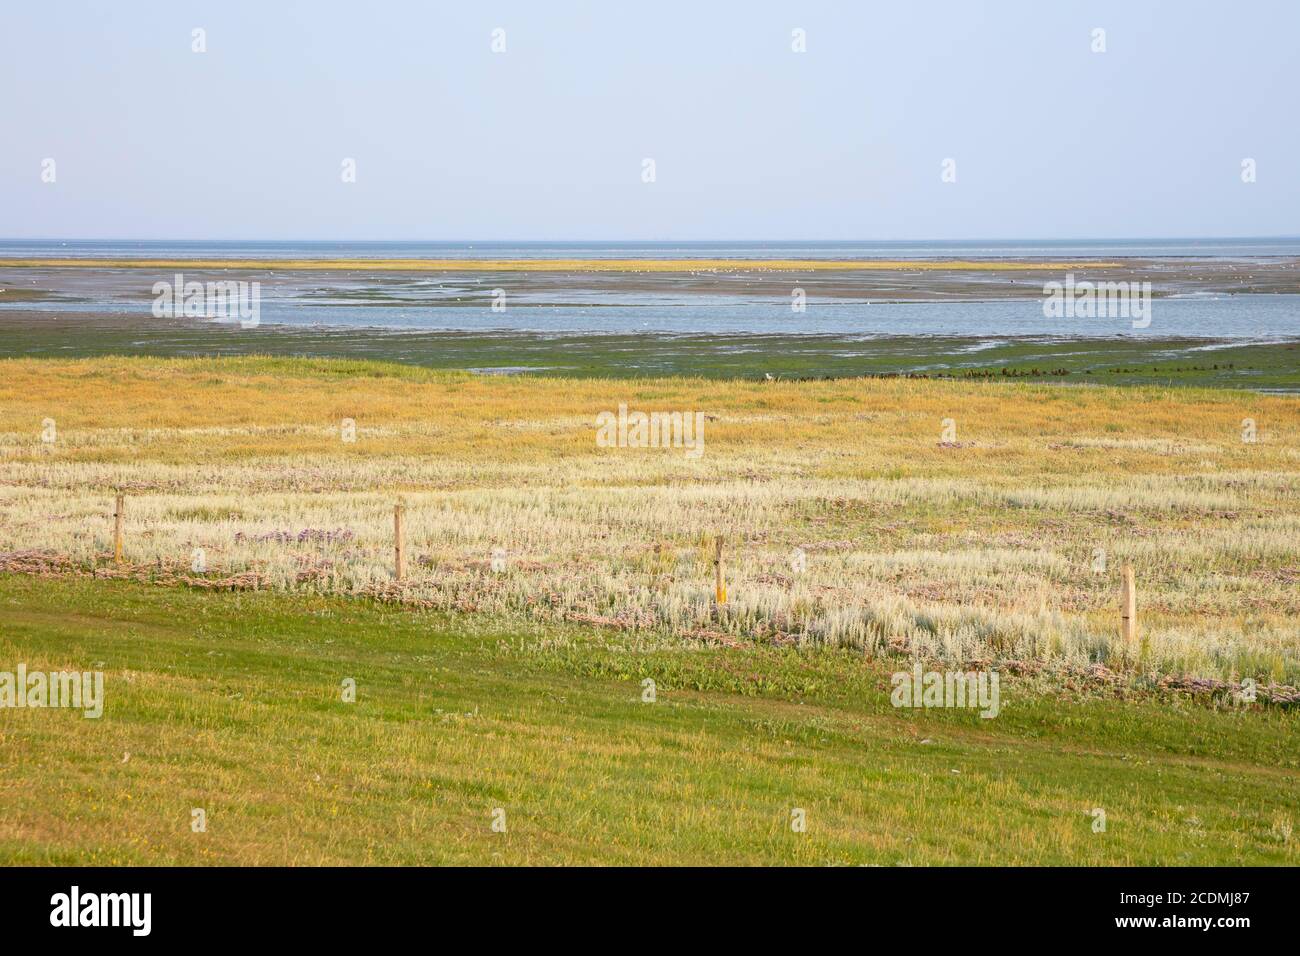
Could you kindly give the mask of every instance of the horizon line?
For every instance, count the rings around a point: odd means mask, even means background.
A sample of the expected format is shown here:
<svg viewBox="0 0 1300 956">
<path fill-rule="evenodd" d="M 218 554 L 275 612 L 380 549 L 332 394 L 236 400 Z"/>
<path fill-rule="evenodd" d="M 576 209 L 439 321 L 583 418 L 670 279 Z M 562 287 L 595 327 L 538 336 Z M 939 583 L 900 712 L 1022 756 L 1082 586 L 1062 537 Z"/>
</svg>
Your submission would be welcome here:
<svg viewBox="0 0 1300 956">
<path fill-rule="evenodd" d="M 597 238 L 561 239 L 476 238 L 446 239 L 410 238 L 379 239 L 319 238 L 206 237 L 202 238 L 148 237 L 0 236 L 0 242 L 201 243 L 223 242 L 236 243 L 312 243 L 470 245 L 477 244 L 535 244 L 539 245 L 576 244 L 638 245 L 743 244 L 755 245 L 776 244 L 864 244 L 906 243 L 911 244 L 974 243 L 1117 242 L 1196 242 L 1200 241 L 1287 240 L 1300 241 L 1300 234 L 1252 234 L 1248 235 L 1207 235 L 1087 236 L 1044 237 L 1040 236 L 897 239 L 768 238 L 754 239 L 726 238 L 694 239 L 619 239 Z"/>
</svg>

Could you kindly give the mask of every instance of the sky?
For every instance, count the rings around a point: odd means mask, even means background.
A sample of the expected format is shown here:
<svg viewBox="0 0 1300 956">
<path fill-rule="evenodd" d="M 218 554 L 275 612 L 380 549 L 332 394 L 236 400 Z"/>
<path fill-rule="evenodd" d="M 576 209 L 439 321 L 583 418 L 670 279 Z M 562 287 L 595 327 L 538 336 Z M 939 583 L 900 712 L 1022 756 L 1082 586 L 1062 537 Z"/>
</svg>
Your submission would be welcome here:
<svg viewBox="0 0 1300 956">
<path fill-rule="evenodd" d="M 1273 236 L 1300 234 L 1299 3 L 1223 0 L 853 2 L 454 3 L 448 2 L 66 2 L 6 5 L 0 44 L 0 238 L 445 240 L 835 240 Z M 1255 182 L 1243 182 L 1243 160 L 1254 160 Z M 355 162 L 355 181 L 345 182 L 345 160 Z M 795 30 L 803 30 L 805 52 L 795 52 Z M 200 28 L 206 52 L 193 51 Z"/>
</svg>

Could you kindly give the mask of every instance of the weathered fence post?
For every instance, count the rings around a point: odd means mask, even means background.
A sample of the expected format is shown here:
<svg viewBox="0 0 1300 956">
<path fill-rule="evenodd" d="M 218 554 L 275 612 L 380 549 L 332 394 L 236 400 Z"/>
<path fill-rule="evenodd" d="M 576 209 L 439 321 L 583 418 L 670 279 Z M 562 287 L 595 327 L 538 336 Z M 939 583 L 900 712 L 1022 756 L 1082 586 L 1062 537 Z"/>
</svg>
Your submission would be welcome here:
<svg viewBox="0 0 1300 956">
<path fill-rule="evenodd" d="M 114 551 L 114 562 L 119 564 L 123 562 L 124 503 L 126 496 L 122 493 L 117 493 L 115 503 Z"/>
<path fill-rule="evenodd" d="M 396 580 L 401 581 L 405 576 L 405 558 L 403 532 L 404 504 L 399 503 L 394 506 L 395 563 L 395 574 Z"/>
<path fill-rule="evenodd" d="M 719 534 L 715 539 L 715 592 L 716 602 L 719 606 L 727 604 L 727 597 L 723 560 L 723 537 Z"/>
<path fill-rule="evenodd" d="M 1137 626 L 1136 595 L 1134 571 L 1131 565 L 1125 564 L 1123 568 L 1121 631 L 1125 645 L 1130 648 L 1136 645 Z"/>
</svg>

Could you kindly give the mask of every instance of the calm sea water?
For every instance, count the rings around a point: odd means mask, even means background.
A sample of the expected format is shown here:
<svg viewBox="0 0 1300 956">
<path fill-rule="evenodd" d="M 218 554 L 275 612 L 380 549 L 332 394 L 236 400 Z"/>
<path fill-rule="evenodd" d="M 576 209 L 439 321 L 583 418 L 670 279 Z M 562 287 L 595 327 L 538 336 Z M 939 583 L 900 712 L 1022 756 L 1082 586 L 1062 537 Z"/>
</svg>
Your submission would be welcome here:
<svg viewBox="0 0 1300 956">
<path fill-rule="evenodd" d="M 405 330 L 570 332 L 587 333 L 676 333 L 835 334 L 851 336 L 934 335 L 972 337 L 1194 338 L 1269 341 L 1300 340 L 1300 295 L 1250 295 L 1154 299 L 1149 327 L 1136 328 L 1125 318 L 1045 318 L 1040 300 L 886 303 L 810 302 L 805 313 L 793 314 L 785 302 L 718 301 L 722 296 L 685 297 L 678 303 L 658 301 L 653 304 L 584 306 L 513 303 L 505 312 L 493 312 L 486 297 L 482 304 L 427 307 L 376 305 L 323 305 L 320 301 L 278 296 L 263 286 L 260 321 L 267 325 Z M 0 310 L 50 315 L 103 314 L 139 317 L 149 314 L 148 302 L 94 300 L 0 305 Z"/>
<path fill-rule="evenodd" d="M 1096 240 L 1009 240 L 809 242 L 405 242 L 199 241 L 45 240 L 0 240 L 0 257 L 87 256 L 109 258 L 135 257 L 356 258 L 810 258 L 814 259 L 996 257 L 1222 257 L 1248 259 L 1271 256 L 1300 256 L 1300 237 L 1279 238 Z"/>
<path fill-rule="evenodd" d="M 491 311 L 491 285 L 474 276 L 403 276 L 398 289 L 377 284 L 373 276 L 300 274 L 262 281 L 261 322 L 286 326 L 468 331 L 834 334 L 856 336 L 896 335 L 1187 338 L 1271 341 L 1300 339 L 1300 295 L 1188 295 L 1153 299 L 1151 324 L 1137 330 L 1128 319 L 1047 319 L 1038 296 L 1015 300 L 894 302 L 810 297 L 806 313 L 792 313 L 788 292 L 767 297 L 664 291 L 586 289 L 580 286 L 512 293 L 506 312 Z M 691 258 L 1150 257 L 1226 258 L 1245 261 L 1270 256 L 1300 256 L 1300 239 L 1001 242 L 728 243 L 436 243 L 0 241 L 0 257 L 147 257 L 338 258 Z M 109 270 L 89 284 L 46 301 L 6 303 L 0 294 L 0 310 L 17 309 L 36 314 L 148 314 L 148 286 L 134 270 Z"/>
<path fill-rule="evenodd" d="M 565 305 L 513 306 L 500 314 L 486 306 L 441 306 L 436 309 L 378 306 L 331 306 L 327 311 L 294 301 L 263 300 L 262 321 L 290 325 L 339 325 L 406 329 L 493 330 L 522 330 L 546 332 L 594 332 L 741 333 L 884 335 L 1124 337 L 1159 338 L 1181 337 L 1271 341 L 1300 338 L 1300 295 L 1249 295 L 1206 298 L 1168 298 L 1152 300 L 1151 324 L 1136 330 L 1129 319 L 1046 319 L 1039 300 L 891 303 L 811 302 L 803 314 L 792 314 L 788 302 L 716 302 L 717 296 L 672 304 L 583 306 Z"/>
</svg>

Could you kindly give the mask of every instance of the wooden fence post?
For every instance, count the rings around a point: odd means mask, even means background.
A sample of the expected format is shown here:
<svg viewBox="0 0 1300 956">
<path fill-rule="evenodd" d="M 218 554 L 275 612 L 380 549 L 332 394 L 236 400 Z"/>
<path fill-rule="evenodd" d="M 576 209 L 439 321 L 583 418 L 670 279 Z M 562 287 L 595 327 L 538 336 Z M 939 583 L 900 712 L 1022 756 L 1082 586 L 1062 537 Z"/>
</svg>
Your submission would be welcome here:
<svg viewBox="0 0 1300 956">
<path fill-rule="evenodd" d="M 717 604 L 721 606 L 727 604 L 727 594 L 725 580 L 723 560 L 723 537 L 719 534 L 715 539 L 715 595 Z"/>
<path fill-rule="evenodd" d="M 396 580 L 401 581 L 405 576 L 405 558 L 403 532 L 404 504 L 399 503 L 394 506 L 395 563 L 395 574 Z"/>
<path fill-rule="evenodd" d="M 122 493 L 117 493 L 115 503 L 114 551 L 114 562 L 119 564 L 123 562 L 124 503 L 126 496 Z"/>
<path fill-rule="evenodd" d="M 1137 627 L 1136 595 L 1134 571 L 1131 565 L 1125 564 L 1123 568 L 1121 631 L 1126 646 L 1131 648 L 1136 645 Z"/>
</svg>

